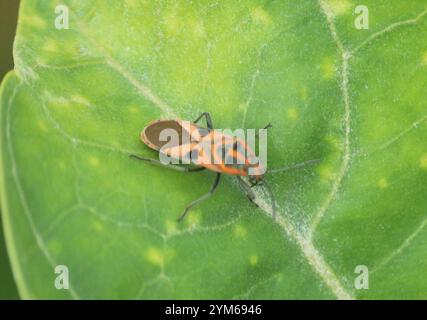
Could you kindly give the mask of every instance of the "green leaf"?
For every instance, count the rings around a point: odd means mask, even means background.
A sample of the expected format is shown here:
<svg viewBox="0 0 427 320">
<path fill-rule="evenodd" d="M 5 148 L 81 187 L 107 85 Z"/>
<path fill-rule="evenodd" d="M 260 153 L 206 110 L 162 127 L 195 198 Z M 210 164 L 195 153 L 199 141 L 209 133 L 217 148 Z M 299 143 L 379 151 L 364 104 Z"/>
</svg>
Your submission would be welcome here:
<svg viewBox="0 0 427 320">
<path fill-rule="evenodd" d="M 0 220 L 0 271 L 1 269 L 0 276 L 0 284 L 1 282 L 0 291 L 0 300 L 7 299 L 17 299 L 19 298 L 17 290 L 12 274 L 7 253 L 3 234 L 1 229 L 2 227 L 1 218 Z"/>
<path fill-rule="evenodd" d="M 56 1 L 23 1 L 14 51 L 16 68 L 3 82 L 1 92 L 2 211 L 9 254 L 22 298 L 239 298 L 276 299 L 293 298 L 427 298 L 427 144 L 427 9 L 425 1 L 364 1 L 370 12 L 369 31 L 354 28 L 354 1 L 196 1 L 70 1 L 62 1 L 70 8 L 70 30 L 57 30 L 54 26 Z M 129 160 L 130 152 L 154 158 L 158 155 L 140 142 L 139 133 L 151 119 L 178 118 L 193 120 L 203 111 L 210 111 L 216 128 L 260 128 L 271 122 L 273 126 L 269 133 L 268 165 L 271 169 L 320 158 L 320 165 L 268 175 L 278 204 L 279 219 L 272 221 L 270 202 L 262 186 L 256 188 L 258 208 L 248 201 L 232 176 L 224 176 L 215 195 L 190 212 L 182 224 L 175 223 L 185 205 L 208 191 L 215 175 L 211 172 L 185 174 Z M 57 290 L 54 286 L 56 264 L 69 267 L 70 290 Z M 356 267 L 362 265 L 369 267 L 369 290 L 355 289 Z"/>
</svg>

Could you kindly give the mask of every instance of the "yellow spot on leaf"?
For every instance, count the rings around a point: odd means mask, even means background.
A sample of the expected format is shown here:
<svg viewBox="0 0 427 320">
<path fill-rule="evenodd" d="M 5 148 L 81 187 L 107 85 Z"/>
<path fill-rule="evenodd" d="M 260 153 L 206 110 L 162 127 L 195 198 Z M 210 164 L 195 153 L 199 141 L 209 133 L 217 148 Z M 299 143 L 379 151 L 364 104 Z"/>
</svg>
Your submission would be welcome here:
<svg viewBox="0 0 427 320">
<path fill-rule="evenodd" d="M 424 52 L 422 60 L 422 64 L 425 66 L 427 66 L 427 51 L 425 52 Z"/>
<path fill-rule="evenodd" d="M 327 0 L 326 3 L 331 12 L 332 13 L 336 16 L 347 14 L 351 13 L 351 10 L 353 6 L 351 2 L 348 0 Z"/>
<path fill-rule="evenodd" d="M 203 22 L 204 21 L 198 20 L 194 20 L 192 21 L 191 22 L 191 27 L 194 33 L 197 37 L 201 37 L 201 38 L 206 36 L 206 33 L 205 28 Z"/>
<path fill-rule="evenodd" d="M 177 233 L 178 231 L 177 226 L 177 222 L 175 221 L 170 220 L 166 220 L 165 224 L 166 230 L 167 235 L 172 235 Z"/>
<path fill-rule="evenodd" d="M 139 2 L 138 0 L 125 0 L 126 6 L 130 8 L 133 8 L 137 7 L 137 6 Z"/>
<path fill-rule="evenodd" d="M 267 26 L 269 26 L 271 23 L 271 17 L 262 7 L 258 7 L 251 11 L 251 16 L 255 23 L 261 24 Z"/>
<path fill-rule="evenodd" d="M 250 265 L 254 266 L 258 264 L 258 261 L 259 259 L 257 255 L 251 255 L 249 260 L 250 264 Z"/>
<path fill-rule="evenodd" d="M 38 16 L 25 16 L 21 17 L 22 20 L 23 21 L 29 25 L 37 28 L 42 29 L 47 27 L 47 22 Z"/>
<path fill-rule="evenodd" d="M 51 253 L 55 255 L 59 254 L 61 251 L 62 250 L 62 246 L 60 242 L 56 240 L 52 240 L 48 242 L 48 248 Z"/>
<path fill-rule="evenodd" d="M 67 167 L 64 161 L 63 162 L 62 160 L 58 162 L 58 167 L 62 170 L 66 169 Z"/>
<path fill-rule="evenodd" d="M 328 166 L 324 166 L 319 169 L 320 177 L 324 180 L 325 180 L 329 181 L 334 179 L 335 175 L 331 168 Z"/>
<path fill-rule="evenodd" d="M 161 267 L 164 265 L 164 253 L 160 250 L 156 248 L 152 247 L 146 251 L 145 256 L 148 261 L 154 265 Z"/>
<path fill-rule="evenodd" d="M 58 48 L 56 42 L 51 39 L 49 39 L 45 41 L 43 46 L 43 50 L 49 52 L 53 52 L 57 51 Z"/>
<path fill-rule="evenodd" d="M 294 120 L 298 119 L 299 115 L 299 114 L 296 108 L 292 107 L 290 108 L 288 108 L 287 113 L 287 117 L 292 120 Z"/>
<path fill-rule="evenodd" d="M 190 211 L 186 217 L 185 216 L 185 220 L 188 226 L 193 227 L 195 227 L 200 224 L 201 217 L 200 219 L 201 214 L 200 211 Z"/>
<path fill-rule="evenodd" d="M 139 112 L 139 108 L 135 106 L 130 106 L 129 108 L 129 112 L 132 113 L 136 114 L 137 113 Z"/>
<path fill-rule="evenodd" d="M 422 155 L 420 159 L 420 167 L 424 169 L 427 169 L 427 153 L 426 153 Z"/>
<path fill-rule="evenodd" d="M 46 125 L 43 121 L 39 120 L 37 124 L 39 129 L 43 132 L 46 132 L 44 133 L 48 132 L 48 129 Z"/>
<path fill-rule="evenodd" d="M 111 140 L 111 145 L 115 147 L 120 148 L 122 145 L 119 141 L 115 140 Z"/>
<path fill-rule="evenodd" d="M 334 136 L 330 135 L 325 138 L 326 142 L 330 145 L 336 150 L 341 150 L 342 148 L 342 142 L 339 137 Z"/>
<path fill-rule="evenodd" d="M 247 108 L 247 104 L 245 103 L 240 103 L 238 106 L 238 107 L 240 110 L 245 111 Z"/>
<path fill-rule="evenodd" d="M 93 223 L 93 227 L 97 232 L 101 232 L 104 228 L 104 225 L 99 221 L 94 221 Z"/>
<path fill-rule="evenodd" d="M 334 64 L 334 62 L 332 58 L 325 58 L 322 63 L 321 66 L 322 76 L 326 79 L 333 79 L 336 74 L 336 68 Z"/>
<path fill-rule="evenodd" d="M 306 101 L 308 97 L 308 91 L 307 87 L 303 87 L 300 92 L 301 98 L 304 101 Z"/>
<path fill-rule="evenodd" d="M 239 238 L 244 238 L 246 236 L 247 232 L 247 231 L 244 227 L 240 225 L 236 225 L 234 229 L 234 235 Z"/>
<path fill-rule="evenodd" d="M 95 167 L 99 166 L 100 162 L 98 158 L 94 156 L 89 156 L 88 160 L 90 165 L 94 167 Z"/>
<path fill-rule="evenodd" d="M 388 187 L 389 185 L 389 184 L 386 178 L 381 178 L 378 182 L 378 186 L 379 188 L 384 189 Z"/>
<path fill-rule="evenodd" d="M 176 34 L 180 26 L 180 21 L 176 16 L 175 14 L 167 14 L 164 19 L 165 26 L 167 31 L 171 34 Z"/>
</svg>

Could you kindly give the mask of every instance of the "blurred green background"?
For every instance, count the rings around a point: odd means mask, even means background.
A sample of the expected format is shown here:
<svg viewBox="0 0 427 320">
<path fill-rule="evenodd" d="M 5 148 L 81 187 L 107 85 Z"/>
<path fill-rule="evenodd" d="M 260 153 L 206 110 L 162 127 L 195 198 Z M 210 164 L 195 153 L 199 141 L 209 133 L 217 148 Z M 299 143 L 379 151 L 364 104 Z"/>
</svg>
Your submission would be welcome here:
<svg viewBox="0 0 427 320">
<path fill-rule="evenodd" d="M 13 59 L 12 55 L 13 41 L 15 33 L 18 10 L 19 4 L 19 0 L 0 0 L 0 79 L 2 80 L 7 72 L 13 68 Z M 6 250 L 2 224 L 1 217 L 0 220 L 0 299 L 17 299 L 19 298 L 10 267 L 9 261 Z"/>
</svg>

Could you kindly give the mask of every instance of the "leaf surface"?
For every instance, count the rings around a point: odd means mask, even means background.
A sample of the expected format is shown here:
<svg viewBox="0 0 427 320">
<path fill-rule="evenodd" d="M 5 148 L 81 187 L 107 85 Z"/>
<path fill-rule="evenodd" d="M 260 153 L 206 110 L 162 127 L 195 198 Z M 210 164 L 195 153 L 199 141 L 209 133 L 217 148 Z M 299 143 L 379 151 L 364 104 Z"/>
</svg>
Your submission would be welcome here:
<svg viewBox="0 0 427 320">
<path fill-rule="evenodd" d="M 426 298 L 427 292 L 427 186 L 427 72 L 427 9 L 425 1 L 364 1 L 370 11 L 370 30 L 355 30 L 353 1 L 238 1 L 228 2 L 78 1 L 63 1 L 70 9 L 70 30 L 55 29 L 57 1 L 22 1 L 14 53 L 15 70 L 4 79 L 1 89 L 1 123 L 2 211 L 9 254 L 22 298 L 126 298 L 130 299 L 171 298 L 343 299 L 356 298 Z M 269 181 L 277 198 L 279 218 L 272 221 L 270 202 L 261 186 L 256 189 L 258 208 L 249 202 L 232 177 L 224 177 L 216 194 L 190 212 L 182 225 L 175 222 L 186 205 L 208 191 L 215 175 L 210 172 L 184 174 L 134 161 L 127 156 L 132 153 L 154 158 L 158 155 L 140 143 L 139 132 L 152 119 L 177 118 L 192 120 L 205 110 L 211 113 L 216 128 L 261 128 L 270 122 L 274 125 L 269 134 L 268 167 L 277 168 L 319 158 L 320 165 L 268 175 Z M 57 290 L 54 286 L 56 265 L 69 267 L 70 290 Z M 369 290 L 357 290 L 354 285 L 356 266 L 369 267 Z"/>
</svg>

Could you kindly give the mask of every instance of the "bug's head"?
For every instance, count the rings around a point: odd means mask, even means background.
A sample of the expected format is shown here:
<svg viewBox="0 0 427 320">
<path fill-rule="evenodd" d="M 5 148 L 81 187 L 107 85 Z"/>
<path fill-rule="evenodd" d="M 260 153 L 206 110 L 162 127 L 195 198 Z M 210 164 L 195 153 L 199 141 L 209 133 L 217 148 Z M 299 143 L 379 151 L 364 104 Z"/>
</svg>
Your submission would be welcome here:
<svg viewBox="0 0 427 320">
<path fill-rule="evenodd" d="M 253 185 L 262 184 L 262 183 L 264 179 L 264 175 L 253 175 L 249 176 L 249 182 Z"/>
<path fill-rule="evenodd" d="M 259 164 L 251 165 L 248 169 L 248 177 L 251 184 L 256 184 L 254 185 L 261 183 L 264 179 L 264 175 L 265 171 L 264 167 L 261 163 L 257 163 Z"/>
</svg>

